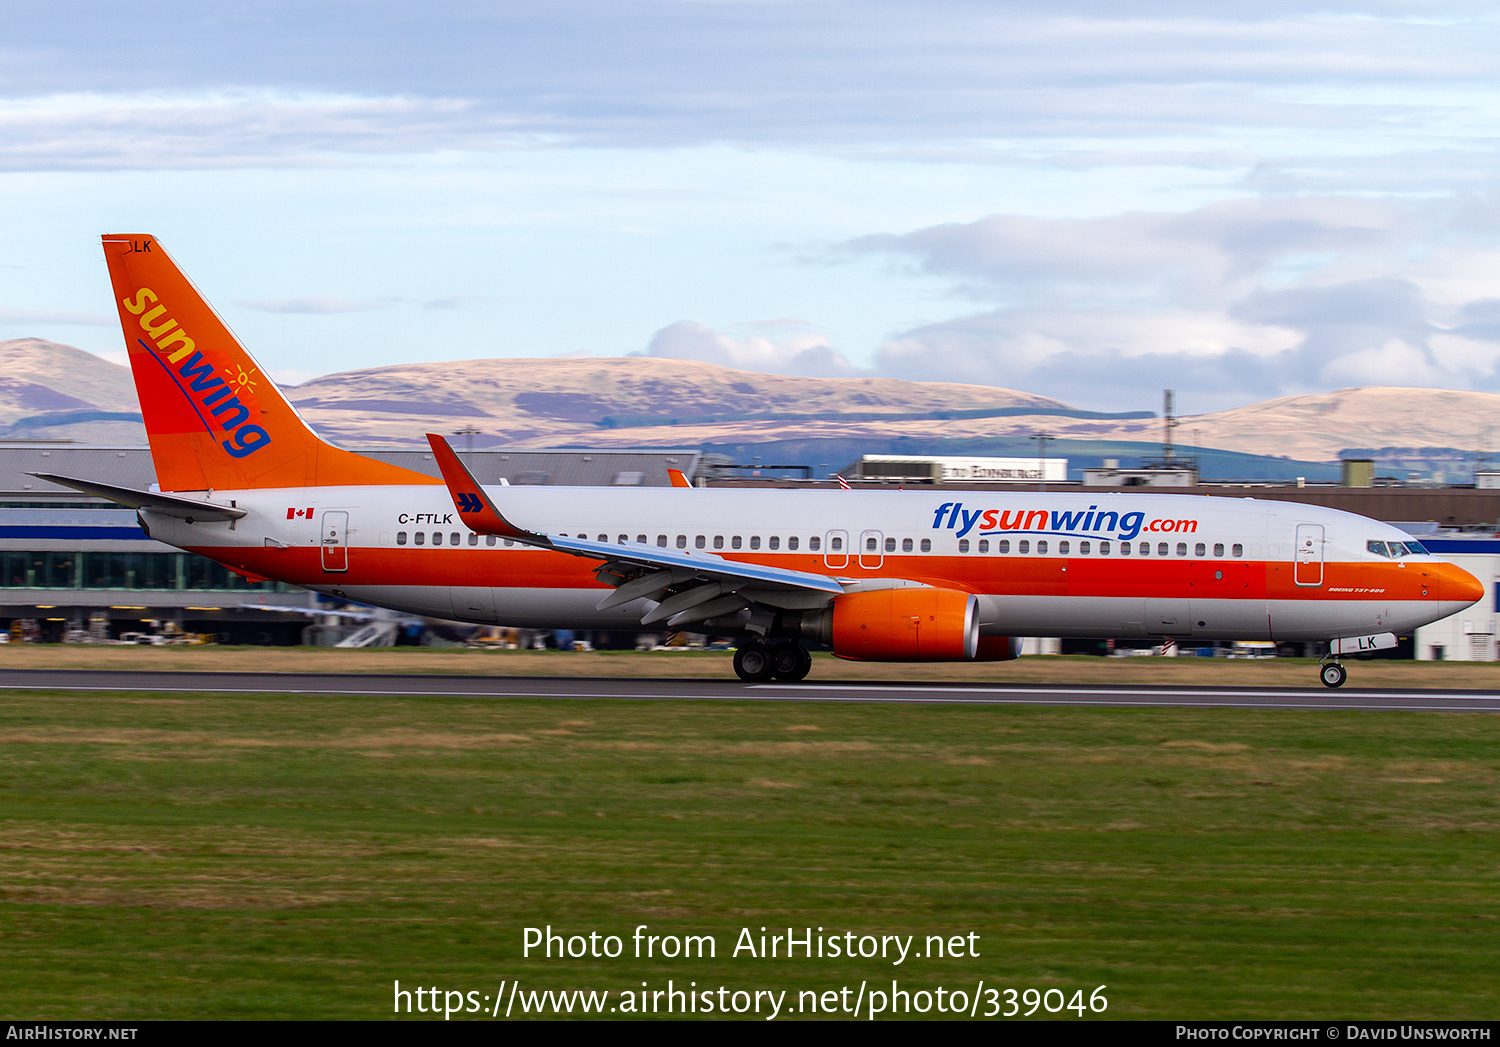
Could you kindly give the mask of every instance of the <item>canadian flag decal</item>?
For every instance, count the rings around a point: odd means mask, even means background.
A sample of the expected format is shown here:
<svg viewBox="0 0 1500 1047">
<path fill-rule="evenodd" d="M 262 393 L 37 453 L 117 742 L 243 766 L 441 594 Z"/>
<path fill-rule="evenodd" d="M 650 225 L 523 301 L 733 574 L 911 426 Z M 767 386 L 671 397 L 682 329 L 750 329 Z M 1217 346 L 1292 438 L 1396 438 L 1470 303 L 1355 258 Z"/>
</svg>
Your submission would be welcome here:
<svg viewBox="0 0 1500 1047">
<path fill-rule="evenodd" d="M 286 520 L 301 519 L 306 519 L 311 520 L 314 514 L 314 508 L 298 509 L 288 507 Z"/>
</svg>

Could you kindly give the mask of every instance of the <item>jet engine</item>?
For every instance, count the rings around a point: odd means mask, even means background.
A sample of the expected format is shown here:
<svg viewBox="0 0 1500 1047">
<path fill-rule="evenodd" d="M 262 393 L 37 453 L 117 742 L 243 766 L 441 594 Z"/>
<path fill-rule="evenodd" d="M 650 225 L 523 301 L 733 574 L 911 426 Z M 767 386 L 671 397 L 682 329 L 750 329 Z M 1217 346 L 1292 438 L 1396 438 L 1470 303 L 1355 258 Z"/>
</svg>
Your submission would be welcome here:
<svg viewBox="0 0 1500 1047">
<path fill-rule="evenodd" d="M 802 635 L 830 645 L 838 657 L 859 660 L 896 661 L 954 661 L 975 659 L 982 645 L 978 631 L 978 600 L 971 594 L 943 588 L 906 587 L 848 593 L 834 598 L 831 608 L 802 618 Z"/>
<path fill-rule="evenodd" d="M 1022 637 L 982 636 L 979 640 L 975 661 L 1007 661 L 1021 657 Z"/>
</svg>

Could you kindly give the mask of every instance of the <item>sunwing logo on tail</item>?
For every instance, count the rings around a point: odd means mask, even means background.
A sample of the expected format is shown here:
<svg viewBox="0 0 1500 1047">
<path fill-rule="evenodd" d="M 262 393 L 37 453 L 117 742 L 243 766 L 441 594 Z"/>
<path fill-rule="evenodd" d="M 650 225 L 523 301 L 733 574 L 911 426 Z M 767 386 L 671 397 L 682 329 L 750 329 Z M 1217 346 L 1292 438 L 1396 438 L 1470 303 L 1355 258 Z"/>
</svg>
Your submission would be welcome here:
<svg viewBox="0 0 1500 1047">
<path fill-rule="evenodd" d="M 138 318 L 139 325 L 147 337 L 136 339 L 163 367 L 189 399 L 206 430 L 214 435 L 214 424 L 231 438 L 220 441 L 225 451 L 235 458 L 244 458 L 270 443 L 271 435 L 259 425 L 248 424 L 253 412 L 258 412 L 258 402 L 254 396 L 255 368 L 249 371 L 217 354 L 198 349 L 194 341 L 176 319 L 166 317 L 167 307 L 161 303 L 148 310 L 148 305 L 160 302 L 157 293 L 143 286 L 132 298 L 121 299 L 123 307 Z"/>
<path fill-rule="evenodd" d="M 469 492 L 457 492 L 454 496 L 459 508 L 460 513 L 469 513 L 478 512 L 483 509 L 483 503 L 477 494 Z"/>
</svg>

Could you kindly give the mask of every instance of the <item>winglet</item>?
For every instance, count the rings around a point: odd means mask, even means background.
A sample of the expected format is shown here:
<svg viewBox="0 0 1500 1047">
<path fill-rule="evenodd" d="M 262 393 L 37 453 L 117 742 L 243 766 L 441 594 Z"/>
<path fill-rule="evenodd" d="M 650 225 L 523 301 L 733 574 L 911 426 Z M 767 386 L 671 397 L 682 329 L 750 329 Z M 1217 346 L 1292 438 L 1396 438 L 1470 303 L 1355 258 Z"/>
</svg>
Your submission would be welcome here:
<svg viewBox="0 0 1500 1047">
<path fill-rule="evenodd" d="M 668 468 L 667 471 L 671 480 L 671 485 L 675 488 L 690 488 L 692 485 L 688 480 L 682 471 L 674 468 Z"/>
<path fill-rule="evenodd" d="M 427 437 L 437 463 L 462 521 L 476 533 L 491 534 L 531 544 L 551 546 L 551 542 L 546 536 L 519 528 L 508 521 L 494 505 L 481 486 L 441 435 L 427 433 Z"/>
</svg>

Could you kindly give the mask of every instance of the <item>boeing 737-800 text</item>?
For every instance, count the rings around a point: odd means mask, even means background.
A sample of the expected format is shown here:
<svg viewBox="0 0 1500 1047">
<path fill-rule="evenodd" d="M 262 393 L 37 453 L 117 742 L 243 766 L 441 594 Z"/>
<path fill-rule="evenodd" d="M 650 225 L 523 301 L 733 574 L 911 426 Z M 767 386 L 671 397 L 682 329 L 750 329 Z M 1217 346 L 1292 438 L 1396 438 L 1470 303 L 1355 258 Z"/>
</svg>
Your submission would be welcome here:
<svg viewBox="0 0 1500 1047">
<path fill-rule="evenodd" d="M 734 669 L 745 680 L 801 680 L 811 665 L 803 640 L 825 644 L 841 657 L 893 661 L 1013 659 L 1026 635 L 1331 641 L 1322 682 L 1343 683 L 1339 655 L 1394 646 L 1396 635 L 1453 613 L 1481 597 L 1482 585 L 1393 526 L 1346 513 L 1296 503 L 1154 494 L 573 488 L 481 486 L 441 437 L 428 435 L 442 481 L 336 448 L 312 431 L 151 235 L 108 235 L 103 244 L 161 490 L 138 491 L 87 478 L 46 477 L 135 507 L 151 536 L 242 572 L 373 605 L 473 623 L 602 630 L 660 627 L 739 635 Z"/>
</svg>

